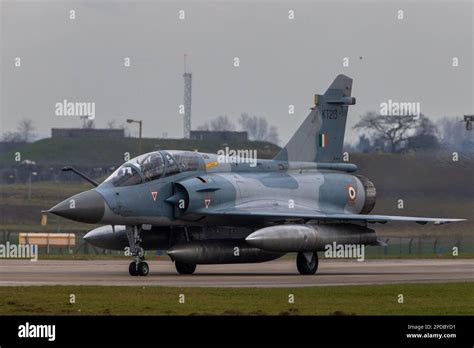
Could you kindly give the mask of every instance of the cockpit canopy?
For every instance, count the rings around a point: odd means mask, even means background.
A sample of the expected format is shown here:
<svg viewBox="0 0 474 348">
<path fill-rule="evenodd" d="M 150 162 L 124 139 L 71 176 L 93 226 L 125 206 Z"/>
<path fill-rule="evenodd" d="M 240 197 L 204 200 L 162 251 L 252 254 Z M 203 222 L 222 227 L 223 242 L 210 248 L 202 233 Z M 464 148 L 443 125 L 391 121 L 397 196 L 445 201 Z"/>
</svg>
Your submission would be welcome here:
<svg viewBox="0 0 474 348">
<path fill-rule="evenodd" d="M 134 158 L 128 161 L 121 166 L 103 182 L 118 187 L 135 185 L 173 175 L 183 172 L 192 171 L 197 171 L 204 168 L 204 161 L 199 153 L 195 152 L 181 151 L 155 151 Z"/>
</svg>

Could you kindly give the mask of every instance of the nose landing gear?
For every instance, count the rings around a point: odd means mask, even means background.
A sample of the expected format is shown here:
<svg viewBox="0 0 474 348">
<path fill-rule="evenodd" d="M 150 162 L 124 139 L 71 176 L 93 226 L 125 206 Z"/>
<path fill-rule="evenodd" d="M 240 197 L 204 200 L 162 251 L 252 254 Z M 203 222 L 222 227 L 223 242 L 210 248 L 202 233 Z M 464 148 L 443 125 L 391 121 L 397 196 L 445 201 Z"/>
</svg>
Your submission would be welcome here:
<svg viewBox="0 0 474 348">
<path fill-rule="evenodd" d="M 147 276 L 149 273 L 149 268 L 148 264 L 144 260 L 144 253 L 141 247 L 142 238 L 141 233 L 141 229 L 137 226 L 127 226 L 126 230 L 127 236 L 129 242 L 130 250 L 131 255 L 136 259 L 129 264 L 129 272 L 131 276 Z"/>
<path fill-rule="evenodd" d="M 147 263 L 143 261 L 135 262 L 137 261 L 132 261 L 129 265 L 129 272 L 131 276 L 147 276 L 149 273 L 149 267 Z"/>
</svg>

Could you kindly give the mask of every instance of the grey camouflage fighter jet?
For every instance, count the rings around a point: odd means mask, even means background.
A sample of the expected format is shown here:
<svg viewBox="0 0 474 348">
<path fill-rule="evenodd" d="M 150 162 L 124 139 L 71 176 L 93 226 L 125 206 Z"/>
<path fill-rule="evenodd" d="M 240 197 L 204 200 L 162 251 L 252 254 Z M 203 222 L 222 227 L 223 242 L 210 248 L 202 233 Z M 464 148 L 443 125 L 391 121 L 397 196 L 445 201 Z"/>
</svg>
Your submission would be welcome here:
<svg viewBox="0 0 474 348">
<path fill-rule="evenodd" d="M 234 156 L 221 157 L 216 154 L 181 151 L 157 151 L 141 155 L 123 164 L 101 184 L 70 167 L 63 169 L 74 171 L 93 184 L 95 188 L 75 195 L 54 206 L 48 212 L 76 221 L 104 225 L 87 233 L 83 239 L 98 247 L 115 250 L 128 250 L 134 258 L 129 267 L 130 276 L 147 275 L 150 269 L 144 259 L 144 250 L 166 250 L 180 274 L 192 274 L 198 264 L 252 263 L 268 261 L 278 258 L 289 252 L 297 252 L 297 268 L 300 274 L 314 274 L 318 267 L 318 251 L 323 251 L 328 244 L 380 245 L 374 230 L 367 227 L 368 223 L 383 223 L 394 221 L 443 224 L 463 220 L 457 219 L 377 215 L 369 215 L 376 203 L 376 189 L 370 179 L 353 173 L 357 170 L 356 165 L 342 162 L 342 152 L 348 107 L 355 104 L 355 98 L 351 97 L 352 79 L 340 74 L 323 95 L 316 95 L 310 113 L 285 147 L 271 160 L 250 160 Z"/>
</svg>

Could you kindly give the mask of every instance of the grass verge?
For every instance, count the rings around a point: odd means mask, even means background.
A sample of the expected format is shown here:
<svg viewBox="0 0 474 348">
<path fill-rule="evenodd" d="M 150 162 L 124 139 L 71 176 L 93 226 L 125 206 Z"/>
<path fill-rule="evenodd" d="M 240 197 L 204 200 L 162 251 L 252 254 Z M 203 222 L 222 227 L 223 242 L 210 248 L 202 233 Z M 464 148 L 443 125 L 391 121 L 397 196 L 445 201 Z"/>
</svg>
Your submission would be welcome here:
<svg viewBox="0 0 474 348">
<path fill-rule="evenodd" d="M 474 311 L 474 283 L 469 282 L 453 283 L 407 284 L 292 288 L 194 288 L 119 286 L 40 286 L 6 287 L 0 288 L 0 315 L 7 315 L 472 315 Z M 71 294 L 75 295 L 75 304 L 70 303 Z M 398 302 L 399 294 L 403 295 L 403 304 Z M 184 303 L 179 302 L 180 294 L 184 295 Z M 289 303 L 290 295 L 294 295 L 294 303 Z"/>
</svg>

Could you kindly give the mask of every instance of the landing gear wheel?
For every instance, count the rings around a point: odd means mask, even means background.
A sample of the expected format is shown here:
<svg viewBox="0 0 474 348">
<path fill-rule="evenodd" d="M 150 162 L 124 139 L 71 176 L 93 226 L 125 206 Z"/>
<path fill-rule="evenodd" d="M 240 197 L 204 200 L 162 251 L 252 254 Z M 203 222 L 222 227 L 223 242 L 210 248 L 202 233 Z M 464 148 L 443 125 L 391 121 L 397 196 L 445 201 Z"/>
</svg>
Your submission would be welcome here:
<svg viewBox="0 0 474 348">
<path fill-rule="evenodd" d="M 175 264 L 176 269 L 179 274 L 192 274 L 195 272 L 196 268 L 196 264 L 189 264 L 176 261 Z"/>
<path fill-rule="evenodd" d="M 137 276 L 138 274 L 138 272 L 136 262 L 135 263 L 134 261 L 129 264 L 129 274 L 132 276 Z"/>
<path fill-rule="evenodd" d="M 308 262 L 308 261 L 306 257 L 303 252 L 298 252 L 296 261 L 297 267 L 298 270 L 301 275 L 311 275 L 315 274 L 318 268 L 318 262 L 319 264 L 317 252 L 313 252 L 312 254 L 311 261 Z"/>
<path fill-rule="evenodd" d="M 145 276 L 149 274 L 149 267 L 147 263 L 143 261 L 144 259 L 144 252 L 141 246 L 142 240 L 142 230 L 137 226 L 126 226 L 126 233 L 129 244 L 131 254 L 134 258 L 134 261 L 130 263 L 129 268 L 129 272 L 131 276 Z"/>
<path fill-rule="evenodd" d="M 138 274 L 141 276 L 147 276 L 149 273 L 149 267 L 147 263 L 145 262 L 139 262 L 138 265 L 137 270 L 138 268 Z"/>
</svg>

